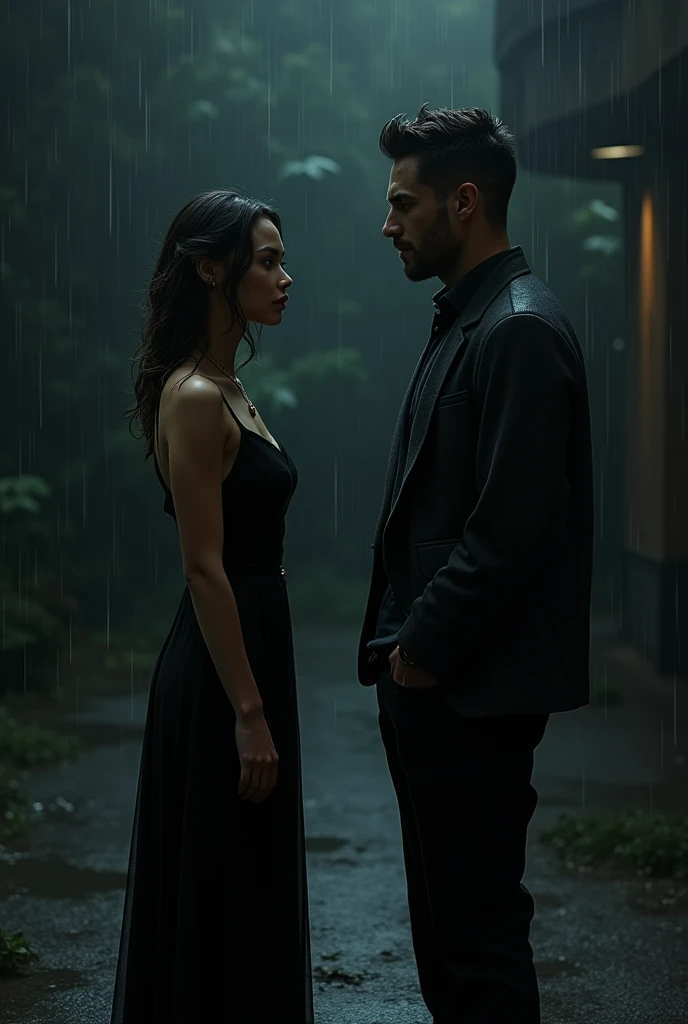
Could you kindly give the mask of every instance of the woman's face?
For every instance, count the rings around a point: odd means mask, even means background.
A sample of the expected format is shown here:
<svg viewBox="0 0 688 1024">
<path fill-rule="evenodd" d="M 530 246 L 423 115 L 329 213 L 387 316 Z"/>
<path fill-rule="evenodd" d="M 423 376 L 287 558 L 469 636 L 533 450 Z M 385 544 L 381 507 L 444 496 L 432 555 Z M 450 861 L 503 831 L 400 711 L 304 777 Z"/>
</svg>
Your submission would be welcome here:
<svg viewBox="0 0 688 1024">
<path fill-rule="evenodd" d="M 281 322 L 287 299 L 287 290 L 293 282 L 283 267 L 284 251 L 280 234 L 276 226 L 267 218 L 259 218 L 254 225 L 252 236 L 253 242 L 253 259 L 250 267 L 239 283 L 237 291 L 237 299 L 247 321 L 273 327 Z"/>
</svg>

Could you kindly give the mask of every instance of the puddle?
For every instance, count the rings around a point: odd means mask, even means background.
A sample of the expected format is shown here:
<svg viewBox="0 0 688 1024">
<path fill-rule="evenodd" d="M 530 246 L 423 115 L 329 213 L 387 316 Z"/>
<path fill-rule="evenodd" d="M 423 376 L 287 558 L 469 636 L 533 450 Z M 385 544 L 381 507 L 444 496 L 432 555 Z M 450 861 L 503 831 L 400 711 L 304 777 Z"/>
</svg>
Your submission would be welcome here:
<svg viewBox="0 0 688 1024">
<path fill-rule="evenodd" d="M 3 977 L 1 985 L 3 1013 L 3 1020 L 19 1020 L 24 1019 L 13 1015 L 6 1018 L 5 1011 L 27 1011 L 50 994 L 87 986 L 86 978 L 79 972 L 67 969 L 57 970 L 45 970 L 35 969 L 28 973 L 17 976 Z"/>
<path fill-rule="evenodd" d="M 401 955 L 390 950 L 381 950 L 378 955 L 380 959 L 387 963 L 397 962 L 403 959 Z"/>
<path fill-rule="evenodd" d="M 35 859 L 26 857 L 10 861 L 6 860 L 0 861 L 0 894 L 1 898 L 28 896 L 58 899 L 85 899 L 96 893 L 115 891 L 124 889 L 127 875 L 117 872 L 97 871 L 79 867 L 54 859 Z"/>
<path fill-rule="evenodd" d="M 325 983 L 333 984 L 337 987 L 353 986 L 356 987 L 361 985 L 366 981 L 378 976 L 369 972 L 351 972 L 338 967 L 326 967 L 319 965 L 313 969 L 313 976 L 315 980 Z"/>
<path fill-rule="evenodd" d="M 368 971 L 356 972 L 348 971 L 337 963 L 343 955 L 341 949 L 330 952 L 325 952 L 320 955 L 320 959 L 326 963 L 315 966 L 313 973 L 314 979 L 322 983 L 332 984 L 340 988 L 347 986 L 358 987 L 368 980 L 380 977 L 376 974 Z M 385 959 L 391 959 L 395 956 L 389 951 L 384 951 L 381 955 Z"/>
<path fill-rule="evenodd" d="M 348 840 L 337 837 L 329 836 L 312 836 L 306 838 L 306 850 L 310 852 L 327 853 L 333 852 L 339 850 L 348 844 Z"/>
<path fill-rule="evenodd" d="M 582 975 L 583 971 L 580 964 L 570 962 L 563 958 L 552 961 L 540 961 L 535 964 L 537 974 L 540 979 L 548 979 L 556 977 L 578 976 Z"/>
<path fill-rule="evenodd" d="M 328 866 L 335 866 L 356 867 L 360 867 L 360 862 L 354 858 L 348 857 L 336 857 L 328 860 Z"/>
</svg>

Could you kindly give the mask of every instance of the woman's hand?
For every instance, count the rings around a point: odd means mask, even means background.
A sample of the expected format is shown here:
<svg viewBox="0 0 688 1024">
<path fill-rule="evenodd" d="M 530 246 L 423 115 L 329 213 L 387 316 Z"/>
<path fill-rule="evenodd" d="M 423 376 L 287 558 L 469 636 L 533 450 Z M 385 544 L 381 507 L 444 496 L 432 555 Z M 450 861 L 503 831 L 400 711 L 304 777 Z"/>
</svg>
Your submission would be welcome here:
<svg viewBox="0 0 688 1024">
<path fill-rule="evenodd" d="M 235 736 L 241 767 L 241 773 L 238 789 L 241 799 L 259 803 L 266 799 L 275 787 L 277 781 L 278 757 L 262 709 L 244 714 L 237 714 Z"/>
</svg>

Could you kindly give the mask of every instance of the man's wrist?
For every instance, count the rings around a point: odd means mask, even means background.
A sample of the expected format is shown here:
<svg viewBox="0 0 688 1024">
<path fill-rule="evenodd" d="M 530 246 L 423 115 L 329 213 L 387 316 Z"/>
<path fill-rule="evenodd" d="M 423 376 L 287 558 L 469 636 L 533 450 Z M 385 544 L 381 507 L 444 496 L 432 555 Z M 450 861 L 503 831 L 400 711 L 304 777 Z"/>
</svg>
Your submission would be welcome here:
<svg viewBox="0 0 688 1024">
<path fill-rule="evenodd" d="M 410 667 L 416 667 L 416 663 L 408 656 L 400 645 L 398 648 L 399 659 L 402 663 Z"/>
</svg>

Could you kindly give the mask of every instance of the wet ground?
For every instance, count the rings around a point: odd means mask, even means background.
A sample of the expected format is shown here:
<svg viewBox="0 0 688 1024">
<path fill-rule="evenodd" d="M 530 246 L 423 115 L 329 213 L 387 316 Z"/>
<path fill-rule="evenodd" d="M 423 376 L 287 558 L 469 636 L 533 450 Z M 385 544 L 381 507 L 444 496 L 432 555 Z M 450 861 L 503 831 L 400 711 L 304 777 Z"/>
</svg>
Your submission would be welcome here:
<svg viewBox="0 0 688 1024">
<path fill-rule="evenodd" d="M 537 837 L 559 814 L 629 806 L 688 809 L 687 731 L 688 683 L 655 678 L 637 657 L 599 636 L 595 642 L 595 687 L 610 700 L 572 714 L 555 716 L 537 753 L 535 782 L 541 797 L 532 828 L 526 881 L 535 898 L 537 908 L 532 937 L 543 996 L 543 1024 L 679 1024 L 688 1020 L 688 902 L 681 886 L 564 874 Z M 303 743 L 317 1024 L 429 1024 L 418 993 L 409 935 L 397 813 L 377 730 L 374 692 L 361 688 L 353 679 L 354 632 L 321 630 L 297 637 Z M 32 795 L 46 807 L 30 848 L 0 860 L 0 922 L 5 930 L 21 929 L 41 954 L 41 963 L 29 976 L 0 984 L 0 1022 L 29 1024 L 107 1024 L 146 695 L 138 693 L 100 701 L 63 728 L 82 736 L 90 750 L 77 764 L 34 777 Z M 612 703 L 620 686 L 624 702 Z"/>
</svg>

